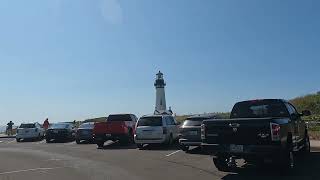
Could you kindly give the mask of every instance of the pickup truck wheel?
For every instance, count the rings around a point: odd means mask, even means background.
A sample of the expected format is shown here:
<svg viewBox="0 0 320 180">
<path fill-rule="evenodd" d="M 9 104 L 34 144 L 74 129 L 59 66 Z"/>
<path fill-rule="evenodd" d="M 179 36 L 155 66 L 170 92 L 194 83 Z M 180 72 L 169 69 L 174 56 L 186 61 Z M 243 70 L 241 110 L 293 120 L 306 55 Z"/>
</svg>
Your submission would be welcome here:
<svg viewBox="0 0 320 180">
<path fill-rule="evenodd" d="M 213 161 L 215 165 L 218 170 L 224 172 L 228 172 L 230 171 L 230 167 L 228 165 L 228 161 L 227 157 L 223 156 L 216 156 L 218 157 L 214 157 L 213 160 Z"/>
<path fill-rule="evenodd" d="M 306 131 L 306 135 L 304 141 L 304 146 L 302 150 L 302 154 L 303 152 L 306 156 L 307 155 L 311 152 L 311 148 L 309 136 L 307 132 Z"/>
<path fill-rule="evenodd" d="M 97 142 L 98 149 L 99 148 L 103 148 L 104 146 L 104 142 L 102 141 L 101 141 Z"/>
</svg>

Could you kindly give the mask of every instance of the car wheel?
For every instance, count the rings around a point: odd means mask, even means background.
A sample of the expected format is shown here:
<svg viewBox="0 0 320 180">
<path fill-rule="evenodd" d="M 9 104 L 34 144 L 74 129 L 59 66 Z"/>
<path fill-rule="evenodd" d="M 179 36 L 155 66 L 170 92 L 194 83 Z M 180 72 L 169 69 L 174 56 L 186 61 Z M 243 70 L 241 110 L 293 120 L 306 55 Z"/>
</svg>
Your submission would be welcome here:
<svg viewBox="0 0 320 180">
<path fill-rule="evenodd" d="M 144 145 L 145 144 L 137 144 L 137 146 L 139 149 L 143 149 Z"/>
<path fill-rule="evenodd" d="M 99 148 L 103 148 L 104 146 L 104 142 L 102 141 L 101 141 L 97 142 L 98 149 Z"/>
<path fill-rule="evenodd" d="M 189 146 L 181 145 L 180 144 L 180 149 L 184 151 L 185 152 L 189 151 Z"/>
<path fill-rule="evenodd" d="M 76 139 L 76 143 L 79 144 L 81 144 L 81 141 L 78 139 Z"/>
<path fill-rule="evenodd" d="M 216 156 L 218 157 L 213 157 L 213 160 L 214 164 L 219 171 L 225 172 L 229 172 L 230 170 L 230 168 L 228 164 L 228 160 L 226 156 Z"/>
<path fill-rule="evenodd" d="M 21 139 L 20 138 L 16 138 L 16 140 L 17 142 L 21 142 Z"/>
<path fill-rule="evenodd" d="M 46 138 L 46 143 L 51 143 L 51 139 Z"/>
</svg>

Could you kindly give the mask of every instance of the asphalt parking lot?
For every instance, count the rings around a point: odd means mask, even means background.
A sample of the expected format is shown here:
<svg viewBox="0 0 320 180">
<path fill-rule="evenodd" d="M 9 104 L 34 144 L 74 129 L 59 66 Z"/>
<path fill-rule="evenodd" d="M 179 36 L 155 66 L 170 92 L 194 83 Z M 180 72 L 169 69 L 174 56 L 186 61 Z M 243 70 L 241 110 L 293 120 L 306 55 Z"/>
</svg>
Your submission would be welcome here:
<svg viewBox="0 0 320 180">
<path fill-rule="evenodd" d="M 177 179 L 186 180 L 193 179 L 209 180 L 222 179 L 226 180 L 241 179 L 282 179 L 290 177 L 290 179 L 320 179 L 320 151 L 314 148 L 310 157 L 306 159 L 299 159 L 297 170 L 293 174 L 287 175 L 276 172 L 272 169 L 258 169 L 251 167 L 241 168 L 235 172 L 229 173 L 219 172 L 214 166 L 210 156 L 201 153 L 200 149 L 194 149 L 189 153 L 184 153 L 174 146 L 170 147 L 147 147 L 143 150 L 139 150 L 133 145 L 127 146 L 123 146 L 111 142 L 107 143 L 104 149 L 97 149 L 95 144 L 86 144 L 78 145 L 74 142 L 45 144 L 45 141 L 16 143 L 14 139 L 0 139 L 0 180 L 21 180 L 19 179 L 48 180 L 64 179 L 73 180 L 118 180 L 128 179 L 137 180 L 165 180 Z"/>
</svg>

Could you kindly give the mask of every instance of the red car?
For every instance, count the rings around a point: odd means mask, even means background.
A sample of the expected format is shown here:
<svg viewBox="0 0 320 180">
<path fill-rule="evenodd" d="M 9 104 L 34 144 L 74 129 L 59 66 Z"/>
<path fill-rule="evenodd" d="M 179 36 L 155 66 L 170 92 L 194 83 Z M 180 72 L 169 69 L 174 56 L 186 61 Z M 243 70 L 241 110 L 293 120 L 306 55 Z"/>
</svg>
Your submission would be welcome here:
<svg viewBox="0 0 320 180">
<path fill-rule="evenodd" d="M 93 131 L 93 136 L 94 140 L 98 146 L 99 148 L 103 147 L 105 142 L 109 140 L 116 141 L 118 141 L 122 144 L 126 144 L 133 143 L 134 141 L 134 136 L 137 119 L 137 117 L 133 114 L 112 114 L 114 115 L 109 115 L 109 116 L 106 121 L 107 122 L 103 122 L 95 123 Z"/>
</svg>

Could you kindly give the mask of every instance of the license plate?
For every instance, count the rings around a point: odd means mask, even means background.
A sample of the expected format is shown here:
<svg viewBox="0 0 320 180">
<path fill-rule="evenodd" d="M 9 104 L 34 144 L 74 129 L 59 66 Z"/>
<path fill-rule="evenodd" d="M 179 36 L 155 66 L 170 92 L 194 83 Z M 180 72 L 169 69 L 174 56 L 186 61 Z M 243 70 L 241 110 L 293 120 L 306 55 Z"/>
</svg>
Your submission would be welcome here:
<svg viewBox="0 0 320 180">
<path fill-rule="evenodd" d="M 243 145 L 230 145 L 230 151 L 233 152 L 237 153 L 242 152 L 243 152 Z"/>
<path fill-rule="evenodd" d="M 194 136 L 198 134 L 198 132 L 196 131 L 190 131 L 189 134 L 190 135 Z"/>
<path fill-rule="evenodd" d="M 111 137 L 111 134 L 107 134 L 104 136 L 108 137 Z"/>
<path fill-rule="evenodd" d="M 86 131 L 83 131 L 82 134 L 84 135 L 88 135 L 90 133 Z"/>
</svg>

